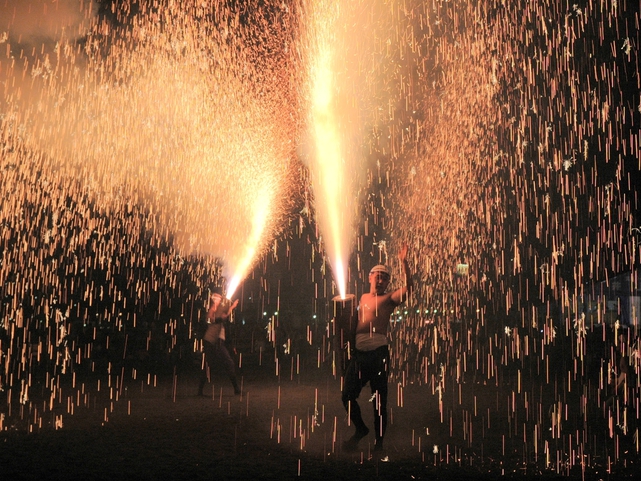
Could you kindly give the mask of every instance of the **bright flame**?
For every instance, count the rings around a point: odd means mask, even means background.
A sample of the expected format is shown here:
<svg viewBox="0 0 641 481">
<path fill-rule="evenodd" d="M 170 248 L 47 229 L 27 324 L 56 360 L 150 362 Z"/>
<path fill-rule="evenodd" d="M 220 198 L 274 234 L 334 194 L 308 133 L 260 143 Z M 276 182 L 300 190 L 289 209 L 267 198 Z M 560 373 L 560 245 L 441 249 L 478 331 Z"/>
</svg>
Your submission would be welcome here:
<svg viewBox="0 0 641 481">
<path fill-rule="evenodd" d="M 245 247 L 243 255 L 239 258 L 238 262 L 232 266 L 230 261 L 227 270 L 231 271 L 230 281 L 227 287 L 226 298 L 231 299 L 237 288 L 253 265 L 257 254 L 258 247 L 263 239 L 265 230 L 270 212 L 270 193 L 268 188 L 263 190 L 262 195 L 256 196 L 254 205 L 255 213 L 253 219 L 251 233 L 244 246 Z"/>
<path fill-rule="evenodd" d="M 320 177 L 315 188 L 322 190 L 326 218 L 323 223 L 328 235 L 327 249 L 330 254 L 330 261 L 341 298 L 345 298 L 346 290 L 346 272 L 345 267 L 348 254 L 344 240 L 345 231 L 344 218 L 341 208 L 341 204 L 344 200 L 345 188 L 343 157 L 341 150 L 341 137 L 338 131 L 338 115 L 333 100 L 333 93 L 336 87 L 332 70 L 331 59 L 331 53 L 329 45 L 325 44 L 323 51 L 319 52 L 319 60 L 313 71 L 313 93 L 312 116 L 314 124 L 314 131 L 316 151 L 317 173 Z"/>
<path fill-rule="evenodd" d="M 333 0 L 321 0 L 309 5 L 309 52 L 310 128 L 315 146 L 311 164 L 312 181 L 317 219 L 324 240 L 324 244 L 340 296 L 345 299 L 347 268 L 354 227 L 356 199 L 355 180 L 358 176 L 355 164 L 359 159 L 351 145 L 354 127 L 358 128 L 354 110 L 354 102 L 345 73 L 349 69 L 343 49 L 350 43 L 346 41 L 344 19 L 338 17 L 344 6 Z"/>
</svg>

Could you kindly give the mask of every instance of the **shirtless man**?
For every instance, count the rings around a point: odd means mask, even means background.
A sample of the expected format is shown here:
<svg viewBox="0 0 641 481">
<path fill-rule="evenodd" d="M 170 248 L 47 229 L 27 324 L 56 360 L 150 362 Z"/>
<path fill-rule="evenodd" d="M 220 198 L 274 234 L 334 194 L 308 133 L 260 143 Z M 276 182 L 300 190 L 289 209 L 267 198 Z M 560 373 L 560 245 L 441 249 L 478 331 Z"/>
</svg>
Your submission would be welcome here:
<svg viewBox="0 0 641 481">
<path fill-rule="evenodd" d="M 344 388 L 342 394 L 342 401 L 357 432 L 342 446 L 347 451 L 355 451 L 358 447 L 358 442 L 370 432 L 363 420 L 357 399 L 363 387 L 369 381 L 373 399 L 375 425 L 375 450 L 382 450 L 383 440 L 387 424 L 387 387 L 389 356 L 387 334 L 391 315 L 396 308 L 407 299 L 413 288 L 413 284 L 407 261 L 407 246 L 403 246 L 399 254 L 399 258 L 402 264 L 405 278 L 405 285 L 391 292 L 386 292 L 390 281 L 390 272 L 386 266 L 378 265 L 372 268 L 369 274 L 370 291 L 362 295 L 359 301 L 355 348 L 345 374 Z"/>
</svg>

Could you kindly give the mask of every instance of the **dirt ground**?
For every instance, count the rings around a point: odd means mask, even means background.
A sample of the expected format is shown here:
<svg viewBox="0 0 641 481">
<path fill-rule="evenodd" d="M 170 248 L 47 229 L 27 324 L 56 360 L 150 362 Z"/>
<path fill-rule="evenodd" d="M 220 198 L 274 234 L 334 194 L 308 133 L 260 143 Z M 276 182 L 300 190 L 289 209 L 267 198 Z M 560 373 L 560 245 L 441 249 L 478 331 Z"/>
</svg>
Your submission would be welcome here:
<svg viewBox="0 0 641 481">
<path fill-rule="evenodd" d="M 460 384 L 450 383 L 442 397 L 431 386 L 390 383 L 390 420 L 383 452 L 373 453 L 373 434 L 362 440 L 358 453 L 344 453 L 341 443 L 353 433 L 340 400 L 340 380 L 324 369 L 307 369 L 305 374 L 276 375 L 273 366 L 266 365 L 241 368 L 243 395 L 234 395 L 230 382 L 217 374 L 204 397 L 197 397 L 197 371 L 161 376 L 153 378 L 123 380 L 116 399 L 113 387 L 94 392 L 64 417 L 62 427 L 54 430 L 55 413 L 50 415 L 51 422 L 32 433 L 25 433 L 18 412 L 4 420 L 4 429 L 0 435 L 0 463 L 3 480 L 57 479 L 138 479 L 142 480 L 327 479 L 511 479 L 635 479 L 639 459 L 631 439 L 616 436 L 616 445 L 596 436 L 584 445 L 595 447 L 591 453 L 583 453 L 585 463 L 561 459 L 565 451 L 572 452 L 573 432 L 555 440 L 550 434 L 530 433 L 532 424 L 514 422 L 514 416 L 507 415 L 513 390 L 472 380 Z M 366 422 L 371 425 L 374 416 L 367 405 L 368 387 L 359 397 Z M 608 449 L 620 449 L 616 461 L 608 462 Z"/>
</svg>

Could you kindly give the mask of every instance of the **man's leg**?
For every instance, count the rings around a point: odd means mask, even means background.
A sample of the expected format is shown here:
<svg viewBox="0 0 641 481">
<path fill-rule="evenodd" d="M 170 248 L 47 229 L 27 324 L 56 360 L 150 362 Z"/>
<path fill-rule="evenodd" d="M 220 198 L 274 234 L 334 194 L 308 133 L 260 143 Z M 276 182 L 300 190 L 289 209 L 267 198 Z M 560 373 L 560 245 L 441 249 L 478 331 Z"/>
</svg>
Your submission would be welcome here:
<svg viewBox="0 0 641 481">
<path fill-rule="evenodd" d="M 211 372 L 211 368 L 214 357 L 213 348 L 212 344 L 206 341 L 203 341 L 203 353 L 201 363 L 201 371 L 198 390 L 198 395 L 201 396 L 203 395 L 203 390 L 205 385 L 210 379 Z"/>
<path fill-rule="evenodd" d="M 344 449 L 348 451 L 352 451 L 356 450 L 359 441 L 369 433 L 369 431 L 362 418 L 360 407 L 357 400 L 363 385 L 363 380 L 361 376 L 360 363 L 354 356 L 349 362 L 345 375 L 343 392 L 342 393 L 342 401 L 345 408 L 349 415 L 350 419 L 356 430 L 354 434 L 349 440 L 344 443 Z"/>
<path fill-rule="evenodd" d="M 240 394 L 241 392 L 240 388 L 238 384 L 237 379 L 235 372 L 235 365 L 233 360 L 223 340 L 218 340 L 217 346 L 218 356 L 226 372 L 227 373 L 234 388 L 234 394 Z"/>
<path fill-rule="evenodd" d="M 375 449 L 382 449 L 383 443 L 383 439 L 387 425 L 387 411 L 388 379 L 389 353 L 387 346 L 376 349 L 375 371 L 372 375 L 370 382 L 371 391 L 374 396 L 373 404 L 375 425 Z"/>
</svg>

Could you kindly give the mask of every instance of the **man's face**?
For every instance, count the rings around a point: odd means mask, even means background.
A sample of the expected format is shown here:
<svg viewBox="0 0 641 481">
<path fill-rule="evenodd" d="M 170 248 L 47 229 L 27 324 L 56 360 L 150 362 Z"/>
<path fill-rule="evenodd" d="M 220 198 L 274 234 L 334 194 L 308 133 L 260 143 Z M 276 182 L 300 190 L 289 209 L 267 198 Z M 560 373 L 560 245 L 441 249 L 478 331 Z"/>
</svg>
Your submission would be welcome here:
<svg viewBox="0 0 641 481">
<path fill-rule="evenodd" d="M 370 291 L 374 291 L 379 295 L 384 293 L 387 288 L 390 281 L 390 276 L 383 272 L 376 272 L 369 275 L 369 280 L 371 288 Z"/>
</svg>

